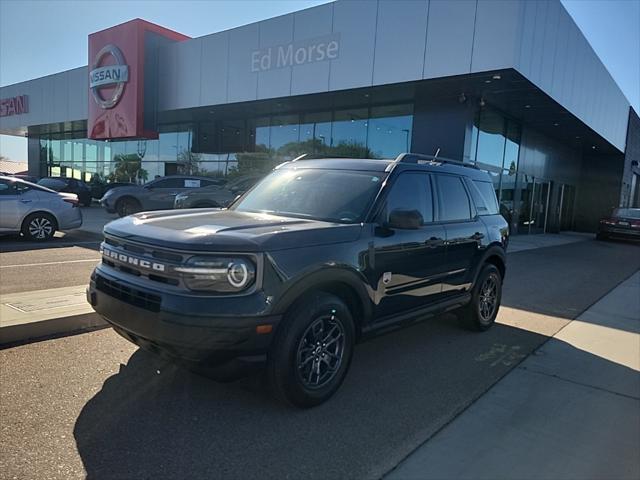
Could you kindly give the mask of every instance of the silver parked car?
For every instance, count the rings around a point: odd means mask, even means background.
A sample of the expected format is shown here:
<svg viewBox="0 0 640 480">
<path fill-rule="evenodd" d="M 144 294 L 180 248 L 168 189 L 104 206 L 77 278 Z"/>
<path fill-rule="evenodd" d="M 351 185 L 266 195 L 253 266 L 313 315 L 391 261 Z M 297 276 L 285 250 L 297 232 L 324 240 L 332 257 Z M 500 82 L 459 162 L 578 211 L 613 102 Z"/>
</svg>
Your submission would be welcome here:
<svg viewBox="0 0 640 480">
<path fill-rule="evenodd" d="M 79 205 L 77 194 L 57 192 L 35 184 L 11 177 L 0 176 L 0 233 L 22 233 L 27 239 L 41 241 L 50 239 L 56 231 L 62 231 L 77 228 L 82 225 L 82 216 Z"/>
<path fill-rule="evenodd" d="M 225 180 L 208 177 L 188 176 L 177 175 L 159 178 L 144 185 L 137 185 L 117 187 L 108 190 L 102 198 L 101 205 L 110 213 L 117 213 L 122 217 L 145 210 L 152 210 L 173 209 L 175 196 L 182 192 L 203 187 L 222 184 Z"/>
</svg>

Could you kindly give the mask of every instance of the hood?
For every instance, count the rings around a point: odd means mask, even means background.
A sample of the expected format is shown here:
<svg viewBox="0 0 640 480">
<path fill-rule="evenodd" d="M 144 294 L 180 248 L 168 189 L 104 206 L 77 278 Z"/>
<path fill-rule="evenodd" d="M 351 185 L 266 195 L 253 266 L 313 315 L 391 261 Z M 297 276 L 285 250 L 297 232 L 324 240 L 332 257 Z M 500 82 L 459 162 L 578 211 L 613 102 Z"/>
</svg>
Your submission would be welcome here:
<svg viewBox="0 0 640 480">
<path fill-rule="evenodd" d="M 274 215 L 226 210 L 201 209 L 146 212 L 115 220 L 104 227 L 104 233 L 131 240 L 173 249 L 200 251 L 232 251 L 247 252 L 270 251 L 352 241 L 357 239 L 362 229 L 362 224 L 349 225 L 306 219 L 299 219 Z"/>
</svg>

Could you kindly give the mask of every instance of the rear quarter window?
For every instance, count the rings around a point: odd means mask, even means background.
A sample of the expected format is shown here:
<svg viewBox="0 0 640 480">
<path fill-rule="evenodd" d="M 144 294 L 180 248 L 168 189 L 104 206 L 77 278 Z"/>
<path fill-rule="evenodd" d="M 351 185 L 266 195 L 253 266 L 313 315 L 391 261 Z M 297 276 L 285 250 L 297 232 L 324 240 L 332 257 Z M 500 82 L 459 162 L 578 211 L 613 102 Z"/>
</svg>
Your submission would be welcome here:
<svg viewBox="0 0 640 480">
<path fill-rule="evenodd" d="M 474 180 L 468 182 L 470 192 L 479 215 L 493 215 L 499 213 L 499 208 L 493 184 L 492 182 Z"/>
</svg>

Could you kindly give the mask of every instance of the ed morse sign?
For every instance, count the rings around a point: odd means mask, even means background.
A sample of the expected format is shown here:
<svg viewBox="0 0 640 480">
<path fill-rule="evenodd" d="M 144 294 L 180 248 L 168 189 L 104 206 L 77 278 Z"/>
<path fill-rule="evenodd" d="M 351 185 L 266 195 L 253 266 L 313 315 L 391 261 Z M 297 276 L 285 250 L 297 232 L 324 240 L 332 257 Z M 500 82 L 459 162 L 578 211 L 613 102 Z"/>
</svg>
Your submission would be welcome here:
<svg viewBox="0 0 640 480">
<path fill-rule="evenodd" d="M 150 36 L 162 37 L 166 41 L 180 41 L 190 38 L 183 35 L 139 19 L 135 20 L 89 35 L 89 69 L 88 80 L 89 88 L 88 137 L 92 139 L 147 138 L 158 138 L 153 125 L 144 126 L 145 96 L 145 84 L 155 81 L 155 72 L 150 72 L 145 78 L 145 54 L 155 54 L 145 50 L 146 44 L 157 46 L 158 42 L 147 42 Z"/>
<path fill-rule="evenodd" d="M 28 95 L 21 95 L 15 97 L 0 99 L 0 117 L 6 117 L 16 115 L 20 115 L 28 112 Z"/>
</svg>

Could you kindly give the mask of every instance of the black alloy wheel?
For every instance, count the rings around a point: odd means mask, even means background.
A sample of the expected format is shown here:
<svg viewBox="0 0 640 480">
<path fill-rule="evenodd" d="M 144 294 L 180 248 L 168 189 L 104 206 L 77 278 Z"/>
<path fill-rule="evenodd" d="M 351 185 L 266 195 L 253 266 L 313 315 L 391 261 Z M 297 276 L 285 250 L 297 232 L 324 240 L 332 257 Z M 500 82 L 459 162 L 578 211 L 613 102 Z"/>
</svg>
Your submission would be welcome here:
<svg viewBox="0 0 640 480">
<path fill-rule="evenodd" d="M 466 306 L 460 309 L 459 316 L 469 329 L 479 331 L 487 331 L 495 322 L 501 301 L 502 291 L 502 276 L 496 266 L 492 264 L 485 264 L 482 268 L 478 276 L 474 287 L 472 291 L 471 300 Z"/>
<path fill-rule="evenodd" d="M 119 216 L 123 217 L 134 214 L 140 212 L 142 208 L 140 204 L 136 199 L 130 198 L 123 198 L 118 200 L 116 204 L 116 210 Z"/>
<path fill-rule="evenodd" d="M 267 371 L 270 385 L 276 397 L 289 404 L 303 408 L 309 408 L 320 404 L 329 399 L 338 389 L 346 376 L 351 361 L 355 339 L 355 326 L 350 310 L 338 296 L 324 292 L 315 292 L 303 296 L 290 308 L 277 328 L 268 356 Z"/>
<path fill-rule="evenodd" d="M 300 382 L 307 388 L 314 389 L 321 388 L 332 380 L 340 369 L 344 354 L 345 329 L 341 321 L 334 312 L 320 317 L 311 324 L 303 334 L 298 345 L 297 354 L 297 372 Z"/>
</svg>

